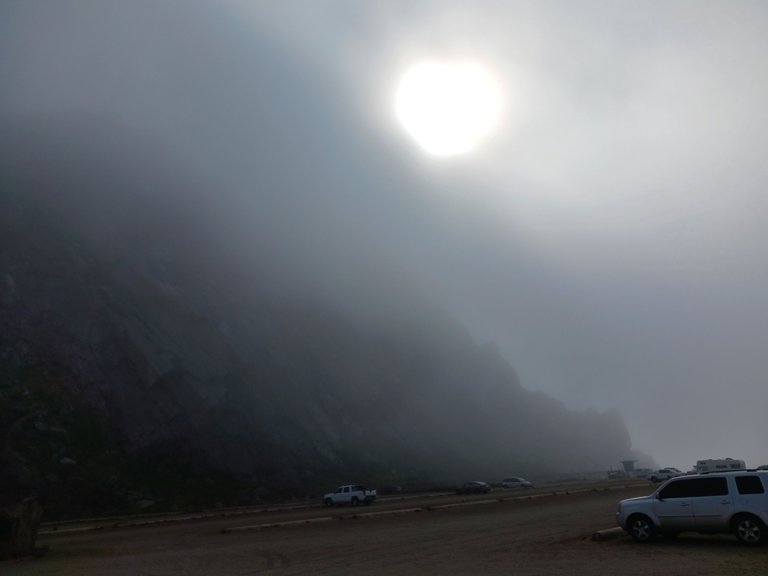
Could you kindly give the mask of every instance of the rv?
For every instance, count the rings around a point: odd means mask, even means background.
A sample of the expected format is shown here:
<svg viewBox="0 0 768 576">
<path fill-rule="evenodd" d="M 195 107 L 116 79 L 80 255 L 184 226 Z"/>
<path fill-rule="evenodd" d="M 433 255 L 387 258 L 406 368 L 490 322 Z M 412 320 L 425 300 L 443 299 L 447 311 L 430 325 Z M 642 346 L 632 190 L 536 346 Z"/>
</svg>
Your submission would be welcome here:
<svg viewBox="0 0 768 576">
<path fill-rule="evenodd" d="M 727 458 L 725 459 L 714 459 L 698 460 L 694 468 L 697 473 L 720 472 L 739 470 L 746 470 L 745 460 Z"/>
</svg>

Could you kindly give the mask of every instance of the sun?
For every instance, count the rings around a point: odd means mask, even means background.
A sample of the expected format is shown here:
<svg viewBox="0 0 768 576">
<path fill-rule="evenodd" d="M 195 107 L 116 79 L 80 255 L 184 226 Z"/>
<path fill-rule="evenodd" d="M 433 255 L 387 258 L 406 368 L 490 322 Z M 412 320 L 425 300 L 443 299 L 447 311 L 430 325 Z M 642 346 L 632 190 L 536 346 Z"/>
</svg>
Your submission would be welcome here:
<svg viewBox="0 0 768 576">
<path fill-rule="evenodd" d="M 498 83 L 489 71 L 477 63 L 465 61 L 446 62 L 426 61 L 411 66 L 402 77 L 396 92 L 395 103 L 397 117 L 405 129 L 425 151 L 432 155 L 447 156 L 464 154 L 469 152 L 491 133 L 498 123 L 501 107 L 501 95 Z"/>
</svg>

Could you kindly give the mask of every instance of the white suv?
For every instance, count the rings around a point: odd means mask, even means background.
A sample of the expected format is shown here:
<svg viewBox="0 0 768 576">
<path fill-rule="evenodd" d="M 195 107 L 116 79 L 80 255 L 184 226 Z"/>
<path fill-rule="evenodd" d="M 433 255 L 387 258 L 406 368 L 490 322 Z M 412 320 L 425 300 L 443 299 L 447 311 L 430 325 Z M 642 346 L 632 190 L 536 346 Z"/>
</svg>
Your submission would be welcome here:
<svg viewBox="0 0 768 576">
<path fill-rule="evenodd" d="M 768 471 L 743 471 L 692 475 L 673 478 L 662 484 L 652 495 L 620 501 L 616 515 L 618 524 L 638 542 L 649 542 L 656 534 L 671 535 L 687 531 L 707 533 L 734 533 L 739 540 L 746 544 L 755 545 L 766 542 L 768 536 Z"/>
</svg>

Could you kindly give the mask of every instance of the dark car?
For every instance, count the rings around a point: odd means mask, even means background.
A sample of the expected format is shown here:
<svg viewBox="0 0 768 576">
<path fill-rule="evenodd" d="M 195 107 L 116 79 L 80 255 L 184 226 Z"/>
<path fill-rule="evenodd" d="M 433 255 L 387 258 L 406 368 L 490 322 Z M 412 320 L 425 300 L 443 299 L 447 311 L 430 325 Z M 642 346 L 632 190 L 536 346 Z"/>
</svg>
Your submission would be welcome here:
<svg viewBox="0 0 768 576">
<path fill-rule="evenodd" d="M 467 482 L 456 488 L 456 494 L 482 494 L 490 492 L 491 487 L 488 483 L 481 481 L 470 481 L 472 482 Z"/>
</svg>

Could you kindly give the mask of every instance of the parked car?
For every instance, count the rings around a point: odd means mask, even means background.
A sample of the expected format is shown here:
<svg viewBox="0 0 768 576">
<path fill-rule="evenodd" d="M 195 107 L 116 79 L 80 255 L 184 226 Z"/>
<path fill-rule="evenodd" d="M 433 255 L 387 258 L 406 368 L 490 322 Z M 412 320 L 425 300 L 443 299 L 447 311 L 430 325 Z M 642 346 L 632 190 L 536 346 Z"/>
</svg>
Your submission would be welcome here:
<svg viewBox="0 0 768 576">
<path fill-rule="evenodd" d="M 656 483 L 671 479 L 671 478 L 684 475 L 682 471 L 672 467 L 668 467 L 657 470 L 653 472 L 648 476 L 649 480 Z"/>
<path fill-rule="evenodd" d="M 456 488 L 456 494 L 474 494 L 487 493 L 491 491 L 491 487 L 488 483 L 481 481 L 470 481 L 472 482 L 467 482 Z"/>
<path fill-rule="evenodd" d="M 634 472 L 634 476 L 637 478 L 649 478 L 650 476 L 654 471 L 654 470 L 646 468 L 637 468 Z"/>
<path fill-rule="evenodd" d="M 673 536 L 681 532 L 691 531 L 706 533 L 733 533 L 743 543 L 753 545 L 768 542 L 768 471 L 743 471 L 690 475 L 672 478 L 663 484 L 649 496 L 621 500 L 616 515 L 618 525 L 626 531 L 638 542 L 648 542 L 658 534 Z"/>
<path fill-rule="evenodd" d="M 502 487 L 506 489 L 514 489 L 529 488 L 533 488 L 533 484 L 529 481 L 523 478 L 519 477 L 511 477 L 505 478 L 502 482 Z"/>
<path fill-rule="evenodd" d="M 376 498 L 377 494 L 376 490 L 370 490 L 361 485 L 343 485 L 336 488 L 333 492 L 325 494 L 323 498 L 324 505 L 330 507 L 336 505 L 341 505 L 348 504 L 355 506 L 362 503 L 368 505 L 372 503 Z"/>
</svg>

